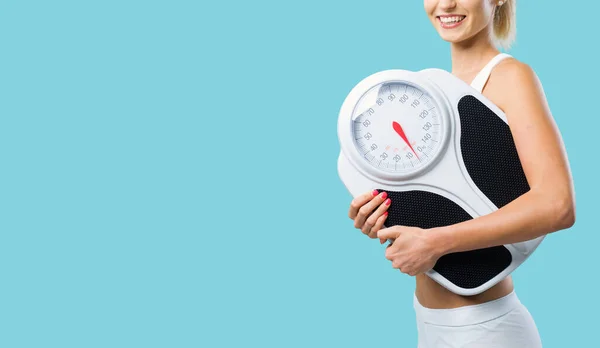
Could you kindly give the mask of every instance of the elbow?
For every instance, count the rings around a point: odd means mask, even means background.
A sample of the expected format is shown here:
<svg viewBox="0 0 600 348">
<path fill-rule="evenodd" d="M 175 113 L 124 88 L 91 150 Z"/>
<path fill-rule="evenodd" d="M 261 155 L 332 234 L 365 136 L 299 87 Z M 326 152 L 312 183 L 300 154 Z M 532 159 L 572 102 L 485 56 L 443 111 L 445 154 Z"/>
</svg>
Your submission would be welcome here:
<svg viewBox="0 0 600 348">
<path fill-rule="evenodd" d="M 553 215 L 556 220 L 555 231 L 571 228 L 574 225 L 576 220 L 575 205 L 573 199 L 569 197 L 565 199 L 556 199 L 553 211 Z"/>
</svg>

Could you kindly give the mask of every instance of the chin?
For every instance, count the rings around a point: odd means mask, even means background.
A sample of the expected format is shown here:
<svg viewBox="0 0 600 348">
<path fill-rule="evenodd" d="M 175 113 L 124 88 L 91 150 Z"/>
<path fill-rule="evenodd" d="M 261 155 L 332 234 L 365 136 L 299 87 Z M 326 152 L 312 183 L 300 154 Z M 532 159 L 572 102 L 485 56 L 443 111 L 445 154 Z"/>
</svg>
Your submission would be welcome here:
<svg viewBox="0 0 600 348">
<path fill-rule="evenodd" d="M 458 43 L 464 40 L 465 38 L 461 35 L 462 36 L 453 35 L 449 35 L 440 33 L 440 35 L 441 39 L 449 43 Z"/>
<path fill-rule="evenodd" d="M 441 39 L 447 42 L 452 43 L 458 43 L 467 39 L 470 37 L 471 27 L 468 23 L 463 23 L 462 28 L 452 29 L 446 29 L 440 26 L 438 20 L 434 18 L 434 24 L 437 31 Z"/>
</svg>

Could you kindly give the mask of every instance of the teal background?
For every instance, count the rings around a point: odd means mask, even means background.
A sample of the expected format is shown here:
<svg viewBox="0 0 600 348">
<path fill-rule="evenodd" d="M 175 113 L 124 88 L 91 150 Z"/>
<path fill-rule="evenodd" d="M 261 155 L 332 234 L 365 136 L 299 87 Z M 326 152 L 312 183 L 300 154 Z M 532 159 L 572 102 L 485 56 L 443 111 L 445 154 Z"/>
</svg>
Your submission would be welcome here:
<svg viewBox="0 0 600 348">
<path fill-rule="evenodd" d="M 337 114 L 347 92 L 364 77 L 381 70 L 395 68 L 415 70 L 434 67 L 450 70 L 449 44 L 441 40 L 425 16 L 422 1 L 238 1 L 216 2 L 172 1 L 1 1 L 0 11 L 0 347 L 417 347 L 412 297 L 415 279 L 392 269 L 384 254 L 385 247 L 354 229 L 347 212 L 351 197 L 337 177 L 336 162 L 339 148 L 336 131 Z M 597 33 L 598 2 L 551 6 L 519 1 L 517 43 L 509 53 L 532 66 L 540 78 L 568 151 L 577 194 L 577 222 L 573 228 L 550 235 L 533 256 L 513 274 L 518 295 L 537 321 L 546 348 L 587 346 L 596 341 L 597 312 L 600 308 L 593 269 L 600 235 L 595 227 L 596 169 L 597 108 L 598 52 L 591 38 Z"/>
</svg>

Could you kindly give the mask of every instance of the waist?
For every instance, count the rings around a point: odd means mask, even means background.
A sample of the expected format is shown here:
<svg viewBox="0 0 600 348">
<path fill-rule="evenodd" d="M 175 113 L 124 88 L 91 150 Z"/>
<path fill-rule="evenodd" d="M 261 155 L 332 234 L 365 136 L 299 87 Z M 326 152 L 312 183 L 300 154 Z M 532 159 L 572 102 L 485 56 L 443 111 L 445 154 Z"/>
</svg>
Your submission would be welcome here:
<svg viewBox="0 0 600 348">
<path fill-rule="evenodd" d="M 445 326 L 460 326 L 471 325 L 495 319 L 509 312 L 521 304 L 521 303 L 513 289 L 510 293 L 497 299 L 482 303 L 469 305 L 455 308 L 447 308 L 437 309 L 424 307 L 419 301 L 416 294 L 414 295 L 413 304 L 416 314 L 417 320 L 420 322 Z"/>
<path fill-rule="evenodd" d="M 450 291 L 435 281 L 425 274 L 421 274 L 416 277 L 416 289 L 415 294 L 420 302 L 424 307 L 438 309 L 447 309 L 460 307 L 488 302 L 502 297 L 510 293 L 514 289 L 511 276 L 507 277 L 487 290 L 479 294 L 472 296 L 461 296 Z"/>
</svg>

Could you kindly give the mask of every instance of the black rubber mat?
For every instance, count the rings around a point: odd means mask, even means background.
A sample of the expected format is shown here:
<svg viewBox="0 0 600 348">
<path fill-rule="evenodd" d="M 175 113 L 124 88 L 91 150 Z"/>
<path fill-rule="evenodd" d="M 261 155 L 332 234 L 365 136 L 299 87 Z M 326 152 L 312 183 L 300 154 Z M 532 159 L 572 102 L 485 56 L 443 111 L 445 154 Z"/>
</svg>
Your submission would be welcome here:
<svg viewBox="0 0 600 348">
<path fill-rule="evenodd" d="M 509 126 L 476 98 L 472 96 L 464 96 L 459 102 L 458 107 L 462 133 L 460 142 L 463 159 L 470 176 L 480 190 L 499 208 L 509 203 L 526 192 L 530 189 L 519 158 Z"/>
<path fill-rule="evenodd" d="M 519 159 L 509 126 L 475 97 L 468 95 L 460 99 L 458 106 L 461 129 L 460 145 L 465 166 L 473 181 L 482 192 L 499 208 L 505 205 L 528 191 L 529 187 Z M 378 189 L 378 191 L 387 193 L 392 202 L 388 209 L 389 215 L 386 221 L 386 226 L 400 225 L 421 227 L 425 229 L 456 224 L 473 218 L 465 210 L 451 200 L 431 192 L 417 190 L 398 192 Z M 468 289 L 476 288 L 490 280 L 509 266 L 512 260 L 510 253 L 503 245 L 489 248 L 443 255 L 432 269 L 457 286 Z"/>
</svg>

